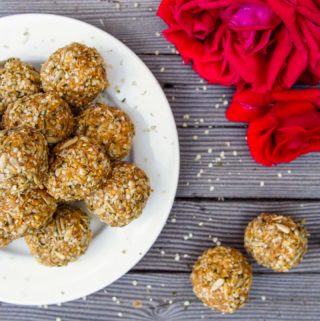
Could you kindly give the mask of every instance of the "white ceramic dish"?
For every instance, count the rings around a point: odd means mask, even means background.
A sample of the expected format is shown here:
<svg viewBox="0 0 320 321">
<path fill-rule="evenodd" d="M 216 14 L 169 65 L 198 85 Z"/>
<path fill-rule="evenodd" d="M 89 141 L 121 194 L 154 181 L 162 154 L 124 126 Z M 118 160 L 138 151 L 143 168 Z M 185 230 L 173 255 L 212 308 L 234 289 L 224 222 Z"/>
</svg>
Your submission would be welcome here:
<svg viewBox="0 0 320 321">
<path fill-rule="evenodd" d="M 0 61 L 10 57 L 16 57 L 39 66 L 55 50 L 71 42 L 78 41 L 97 48 L 108 64 L 108 76 L 111 86 L 103 96 L 129 113 L 136 126 L 136 133 L 132 155 L 132 161 L 145 170 L 149 177 L 154 191 L 141 217 L 125 228 L 109 228 L 93 219 L 92 226 L 94 233 L 93 241 L 86 254 L 76 262 L 61 268 L 52 268 L 41 266 L 29 255 L 24 240 L 18 240 L 5 249 L 0 250 L 0 301 L 29 305 L 50 304 L 68 301 L 90 294 L 110 284 L 130 270 L 145 254 L 157 238 L 166 221 L 172 206 L 177 186 L 179 170 L 179 148 L 176 127 L 169 104 L 158 83 L 150 71 L 138 57 L 122 43 L 107 33 L 83 22 L 60 16 L 36 14 L 28 14 L 4 17 L 0 19 Z"/>
</svg>

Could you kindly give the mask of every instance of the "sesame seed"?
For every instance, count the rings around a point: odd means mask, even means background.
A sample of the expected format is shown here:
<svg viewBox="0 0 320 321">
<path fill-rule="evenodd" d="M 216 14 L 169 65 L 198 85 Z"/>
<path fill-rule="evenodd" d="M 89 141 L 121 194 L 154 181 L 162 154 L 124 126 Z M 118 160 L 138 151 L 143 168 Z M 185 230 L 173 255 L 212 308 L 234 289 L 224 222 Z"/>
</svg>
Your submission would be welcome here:
<svg viewBox="0 0 320 321">
<path fill-rule="evenodd" d="M 260 184 L 261 188 L 262 187 L 265 185 L 264 181 L 261 181 Z"/>
<path fill-rule="evenodd" d="M 160 71 L 161 73 L 165 71 L 165 67 L 161 67 Z"/>
<path fill-rule="evenodd" d="M 186 120 L 190 119 L 190 115 L 188 114 L 184 114 L 183 117 L 184 120 Z"/>
<path fill-rule="evenodd" d="M 174 259 L 176 260 L 174 261 L 180 261 L 180 255 L 178 254 L 176 254 Z"/>
<path fill-rule="evenodd" d="M 189 306 L 190 304 L 190 302 L 188 301 L 186 301 L 182 304 L 185 306 Z"/>
<path fill-rule="evenodd" d="M 160 35 L 160 32 L 156 32 L 155 35 L 156 37 L 160 37 L 161 33 Z"/>
<path fill-rule="evenodd" d="M 264 301 L 266 301 L 266 296 L 261 296 L 261 300 Z"/>
<path fill-rule="evenodd" d="M 279 178 L 282 178 L 282 173 L 278 172 L 280 173 L 277 174 Z"/>
</svg>

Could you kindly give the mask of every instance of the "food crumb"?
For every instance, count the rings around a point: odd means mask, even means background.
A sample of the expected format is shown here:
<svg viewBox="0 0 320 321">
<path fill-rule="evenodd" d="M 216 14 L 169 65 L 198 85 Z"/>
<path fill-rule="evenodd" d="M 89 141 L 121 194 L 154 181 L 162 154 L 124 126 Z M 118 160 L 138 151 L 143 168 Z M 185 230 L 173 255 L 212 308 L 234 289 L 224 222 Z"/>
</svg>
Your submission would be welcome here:
<svg viewBox="0 0 320 321">
<path fill-rule="evenodd" d="M 142 302 L 139 300 L 135 300 L 132 302 L 132 306 L 136 309 L 140 309 L 142 306 Z"/>
<path fill-rule="evenodd" d="M 176 260 L 174 261 L 180 261 L 180 255 L 178 254 L 176 254 L 174 259 Z"/>
</svg>

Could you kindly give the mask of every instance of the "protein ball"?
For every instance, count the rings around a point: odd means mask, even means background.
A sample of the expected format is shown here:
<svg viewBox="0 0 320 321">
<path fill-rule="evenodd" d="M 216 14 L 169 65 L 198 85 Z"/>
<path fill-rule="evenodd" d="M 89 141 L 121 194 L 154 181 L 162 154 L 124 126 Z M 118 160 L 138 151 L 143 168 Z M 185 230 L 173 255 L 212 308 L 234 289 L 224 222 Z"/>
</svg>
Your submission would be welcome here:
<svg viewBox="0 0 320 321">
<path fill-rule="evenodd" d="M 207 250 L 199 257 L 192 270 L 191 279 L 194 293 L 205 305 L 222 313 L 232 313 L 243 306 L 247 300 L 252 283 L 252 269 L 244 256 L 238 250 L 231 248 L 219 246 Z"/>
<path fill-rule="evenodd" d="M 66 205 L 63 205 L 58 207 L 58 208 L 49 224 L 32 234 L 25 237 L 26 242 L 29 248 L 31 253 L 41 264 L 49 266 L 63 266 L 73 261 L 76 261 L 87 249 L 91 240 L 92 234 L 90 230 L 90 224 L 89 217 L 85 212 L 80 209 L 71 207 Z"/>
<path fill-rule="evenodd" d="M 81 113 L 78 119 L 78 127 L 77 131 L 78 135 L 82 135 L 86 136 L 105 147 L 108 156 L 113 160 L 119 160 L 127 156 L 131 148 L 133 137 L 135 133 L 134 125 L 127 114 L 119 109 L 114 107 L 110 107 L 102 103 L 97 103 L 91 105 Z"/>
<path fill-rule="evenodd" d="M 4 112 L 7 106 L 15 101 L 19 98 L 35 93 L 40 92 L 41 88 L 40 76 L 37 70 L 32 66 L 23 62 L 19 59 L 15 58 L 10 58 L 0 64 L 0 112 Z"/>
<path fill-rule="evenodd" d="M 3 123 L 5 128 L 9 129 L 25 125 L 39 130 L 46 138 L 48 143 L 56 143 L 61 141 L 68 137 L 73 131 L 74 120 L 73 115 L 67 103 L 57 95 L 53 93 L 38 93 L 33 95 L 24 97 L 19 99 L 14 103 L 8 106 L 4 114 Z"/>
<path fill-rule="evenodd" d="M 85 199 L 86 206 L 105 223 L 114 227 L 121 227 L 126 225 L 136 218 L 140 216 L 150 195 L 151 191 L 149 180 L 144 171 L 133 164 L 122 162 L 115 165 L 109 178 L 100 189 L 95 190 L 95 191 Z"/>
<path fill-rule="evenodd" d="M 19 238 L 27 234 L 32 233 L 46 224 L 55 212 L 57 207 L 55 200 L 43 190 L 28 190 L 24 193 L 15 195 L 10 193 L 7 189 L 0 192 L 0 247 L 4 247 L 6 245 L 12 240 Z"/>
<path fill-rule="evenodd" d="M 96 189 L 98 189 L 110 172 L 111 168 L 110 161 L 104 153 L 99 145 L 93 143 L 86 137 L 77 137 L 77 136 L 55 146 L 50 163 L 48 178 L 46 184 L 48 191 L 55 199 L 62 201 L 71 201 L 82 200 Z"/>
<path fill-rule="evenodd" d="M 96 98 L 101 92 L 107 88 L 108 84 L 103 59 L 95 48 L 90 48 L 83 44 L 77 43 L 71 43 L 71 44 L 59 49 L 51 55 L 46 63 L 42 65 L 40 73 L 42 85 L 44 91 L 54 91 L 71 105 L 75 107 L 81 107 L 85 106 Z"/>
<path fill-rule="evenodd" d="M 307 238 L 307 232 L 302 223 L 296 222 L 291 217 L 274 214 L 264 214 L 266 213 L 260 215 L 249 223 L 245 231 L 245 238 L 244 236 L 245 247 L 249 254 L 256 260 L 258 264 L 271 269 L 277 272 L 287 272 L 295 266 L 300 263 L 307 250 L 308 239 Z"/>
<path fill-rule="evenodd" d="M 44 136 L 38 131 L 25 127 L 21 127 L 10 130 L 0 131 L 0 189 L 6 189 L 13 193 L 17 193 L 22 192 L 28 189 L 37 188 L 43 188 L 43 182 L 46 176 L 48 169 L 48 151 L 47 142 Z"/>
</svg>

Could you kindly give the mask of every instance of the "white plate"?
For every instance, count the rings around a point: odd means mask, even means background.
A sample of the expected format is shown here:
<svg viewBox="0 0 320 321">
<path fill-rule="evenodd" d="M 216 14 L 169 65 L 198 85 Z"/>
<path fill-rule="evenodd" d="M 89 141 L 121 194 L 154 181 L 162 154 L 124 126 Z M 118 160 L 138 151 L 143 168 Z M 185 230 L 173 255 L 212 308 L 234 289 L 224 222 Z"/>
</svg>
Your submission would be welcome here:
<svg viewBox="0 0 320 321">
<path fill-rule="evenodd" d="M 150 71 L 138 57 L 122 43 L 104 31 L 83 22 L 60 16 L 36 14 L 6 16 L 0 19 L 0 61 L 10 57 L 18 57 L 25 61 L 38 65 L 46 60 L 50 54 L 59 48 L 74 41 L 81 42 L 97 48 L 108 64 L 108 77 L 111 84 L 105 96 L 112 100 L 115 104 L 129 113 L 136 126 L 136 133 L 132 155 L 132 161 L 145 170 L 150 178 L 153 192 L 141 217 L 125 228 L 108 228 L 94 219 L 92 225 L 94 236 L 92 243 L 85 255 L 76 262 L 61 268 L 52 268 L 41 266 L 29 254 L 23 240 L 16 241 L 0 252 L 0 301 L 28 305 L 50 304 L 68 301 L 90 294 L 110 284 L 123 275 L 142 258 L 157 238 L 166 221 L 172 206 L 177 186 L 179 169 L 179 150 L 177 133 L 173 116 L 167 100 L 158 83 Z"/>
</svg>

